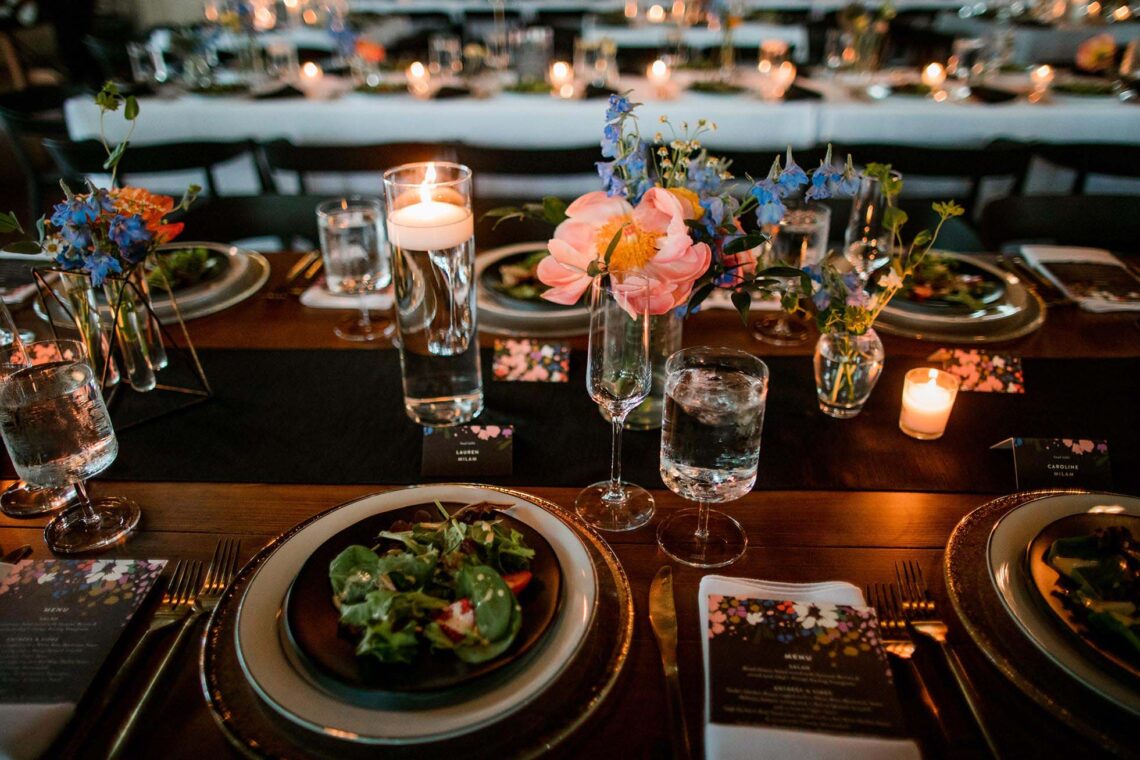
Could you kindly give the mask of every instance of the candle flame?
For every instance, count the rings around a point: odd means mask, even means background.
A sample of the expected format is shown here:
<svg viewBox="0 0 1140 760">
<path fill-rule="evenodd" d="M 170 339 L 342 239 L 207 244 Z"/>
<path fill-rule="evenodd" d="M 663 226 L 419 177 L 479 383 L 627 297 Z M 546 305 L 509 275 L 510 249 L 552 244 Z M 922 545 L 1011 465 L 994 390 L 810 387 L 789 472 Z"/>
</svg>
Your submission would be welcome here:
<svg viewBox="0 0 1140 760">
<path fill-rule="evenodd" d="M 426 168 L 423 182 L 420 187 L 419 193 L 422 203 L 428 203 L 432 201 L 431 192 L 431 185 L 436 182 L 437 174 L 434 163 L 429 163 Z"/>
<path fill-rule="evenodd" d="M 933 383 L 937 380 L 938 370 L 932 368 L 928 370 L 928 374 L 929 382 Z"/>
</svg>

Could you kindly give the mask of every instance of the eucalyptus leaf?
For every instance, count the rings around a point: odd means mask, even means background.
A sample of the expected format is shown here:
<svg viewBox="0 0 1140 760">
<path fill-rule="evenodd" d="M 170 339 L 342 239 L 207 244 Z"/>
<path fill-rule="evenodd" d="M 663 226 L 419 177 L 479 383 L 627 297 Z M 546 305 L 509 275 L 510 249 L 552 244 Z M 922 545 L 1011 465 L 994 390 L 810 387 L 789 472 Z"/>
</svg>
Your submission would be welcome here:
<svg viewBox="0 0 1140 760">
<path fill-rule="evenodd" d="M 7 244 L 3 247 L 5 252 L 14 253 L 25 255 L 38 255 L 42 254 L 42 249 L 39 243 L 32 241 L 18 241 L 16 242 Z"/>
<path fill-rule="evenodd" d="M 743 324 L 747 325 L 749 312 L 752 298 L 751 293 L 745 290 L 737 290 L 732 293 L 731 300 L 734 306 L 737 310 L 741 318 Z"/>
<path fill-rule="evenodd" d="M 734 239 L 724 246 L 724 253 L 730 255 L 744 252 L 752 249 L 762 244 L 768 240 L 768 237 L 762 233 L 756 232 L 752 232 L 742 237 Z"/>
<path fill-rule="evenodd" d="M 130 121 L 137 119 L 139 112 L 139 106 L 135 96 L 131 95 L 125 99 L 124 114 L 124 118 Z"/>
</svg>

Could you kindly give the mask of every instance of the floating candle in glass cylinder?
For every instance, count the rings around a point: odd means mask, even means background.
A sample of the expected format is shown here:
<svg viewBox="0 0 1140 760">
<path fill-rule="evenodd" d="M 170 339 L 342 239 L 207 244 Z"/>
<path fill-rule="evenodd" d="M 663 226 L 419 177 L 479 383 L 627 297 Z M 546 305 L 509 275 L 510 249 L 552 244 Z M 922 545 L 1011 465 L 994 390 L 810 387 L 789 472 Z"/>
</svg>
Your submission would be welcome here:
<svg viewBox="0 0 1140 760">
<path fill-rule="evenodd" d="M 666 19 L 666 12 L 663 6 L 654 3 L 646 12 L 646 18 L 649 23 L 656 24 L 662 24 Z"/>
<path fill-rule="evenodd" d="M 933 91 L 940 90 L 946 79 L 946 71 L 942 64 L 935 62 L 929 64 L 923 71 L 921 77 L 921 82 Z"/>
<path fill-rule="evenodd" d="M 561 92 L 564 86 L 573 83 L 574 74 L 571 65 L 565 61 L 556 61 L 551 64 L 548 74 L 548 81 L 554 91 Z"/>
<path fill-rule="evenodd" d="M 389 240 L 398 247 L 420 251 L 442 250 L 463 245 L 473 236 L 473 213 L 467 206 L 464 198 L 444 186 L 436 187 L 437 171 L 435 163 L 426 163 L 422 179 L 412 198 L 405 194 L 394 201 L 387 220 Z"/>
<path fill-rule="evenodd" d="M 1050 65 L 1043 65 L 1035 68 L 1030 75 L 1033 89 L 1029 96 L 1030 102 L 1040 102 L 1048 100 L 1049 91 L 1054 79 L 1054 71 Z"/>
<path fill-rule="evenodd" d="M 671 71 L 669 66 L 663 59 L 657 59 L 651 63 L 647 69 L 646 75 L 649 82 L 654 87 L 657 98 L 663 99 L 668 96 L 668 86 L 671 76 Z"/>
<path fill-rule="evenodd" d="M 960 383 L 957 377 L 949 373 L 933 368 L 920 368 L 909 371 L 905 377 L 899 426 L 904 433 L 919 440 L 935 440 L 943 435 Z"/>
<path fill-rule="evenodd" d="M 426 66 L 421 61 L 414 61 L 405 71 L 407 86 L 410 93 L 419 98 L 426 98 L 430 96 L 431 92 L 431 79 L 430 74 Z"/>
</svg>

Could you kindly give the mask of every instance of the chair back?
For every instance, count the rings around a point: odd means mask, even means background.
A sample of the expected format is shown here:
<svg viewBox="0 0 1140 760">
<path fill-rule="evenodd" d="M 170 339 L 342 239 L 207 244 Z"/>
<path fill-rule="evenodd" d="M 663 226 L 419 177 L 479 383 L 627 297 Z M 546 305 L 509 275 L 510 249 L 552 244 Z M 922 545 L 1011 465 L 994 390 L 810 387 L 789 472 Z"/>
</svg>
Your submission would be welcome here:
<svg viewBox="0 0 1140 760">
<path fill-rule="evenodd" d="M 1081 194 L 1087 192 L 1090 175 L 1104 175 L 1116 177 L 1140 177 L 1140 144 L 1134 142 L 1130 144 L 1098 143 L 1056 144 L 1039 143 L 1033 146 L 1033 153 L 1055 165 L 1074 170 L 1077 174 L 1074 184 L 1074 192 Z"/>
<path fill-rule="evenodd" d="M 282 171 L 296 173 L 301 194 L 312 193 L 309 174 L 342 174 L 368 172 L 379 175 L 389 168 L 406 163 L 436 160 L 455 160 L 455 149 L 448 143 L 403 142 L 357 146 L 335 145 L 294 145 L 285 139 L 262 144 L 260 152 L 265 174 L 274 192 L 279 191 L 274 174 Z"/>
<path fill-rule="evenodd" d="M 1140 253 L 1140 242 L 1137 238 L 1137 213 L 1140 208 L 1140 197 L 1133 195 L 1048 195 L 1006 197 L 986 204 L 981 214 L 980 231 L 984 241 L 991 250 L 1000 250 L 1007 245 L 1020 242 L 1032 242 L 1105 248 L 1116 252 Z"/>
<path fill-rule="evenodd" d="M 227 196 L 204 199 L 197 202 L 177 219 L 186 225 L 180 239 L 229 243 L 240 240 L 270 237 L 280 239 L 282 250 L 292 250 L 299 239 L 307 245 L 316 245 L 318 240 L 316 207 L 327 198 L 319 196 L 266 194 L 255 196 Z"/>
</svg>

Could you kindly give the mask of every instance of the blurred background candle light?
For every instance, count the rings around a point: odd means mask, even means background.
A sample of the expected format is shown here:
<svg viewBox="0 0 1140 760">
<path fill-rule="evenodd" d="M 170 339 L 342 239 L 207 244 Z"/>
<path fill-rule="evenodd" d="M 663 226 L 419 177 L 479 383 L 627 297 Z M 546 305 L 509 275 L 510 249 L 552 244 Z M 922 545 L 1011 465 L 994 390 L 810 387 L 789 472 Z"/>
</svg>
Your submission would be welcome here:
<svg viewBox="0 0 1140 760">
<path fill-rule="evenodd" d="M 759 83 L 758 88 L 762 99 L 766 101 L 778 101 L 782 99 L 795 80 L 797 72 L 796 66 L 791 62 L 786 60 L 777 65 L 768 60 L 762 60 L 758 63 Z"/>
<path fill-rule="evenodd" d="M 921 75 L 921 83 L 930 88 L 932 92 L 940 90 L 946 79 L 946 71 L 942 64 L 936 62 L 932 62 L 926 66 Z"/>
<path fill-rule="evenodd" d="M 960 381 L 955 375 L 933 368 L 918 368 L 908 372 L 905 377 L 899 426 L 904 433 L 919 440 L 935 440 L 943 435 L 955 400 Z"/>
<path fill-rule="evenodd" d="M 406 69 L 405 74 L 409 91 L 413 95 L 420 98 L 427 98 L 430 94 L 430 75 L 425 65 L 419 61 L 415 61 Z"/>
<path fill-rule="evenodd" d="M 310 61 L 303 64 L 301 68 L 301 84 L 307 86 L 318 85 L 323 79 L 324 73 L 321 67 L 315 63 Z"/>
<path fill-rule="evenodd" d="M 627 0 L 624 7 L 624 16 L 628 19 L 635 19 L 638 15 L 638 0 Z"/>
<path fill-rule="evenodd" d="M 654 88 L 657 98 L 662 99 L 668 97 L 668 86 L 671 76 L 671 71 L 669 66 L 663 59 L 657 59 L 652 62 L 647 69 L 646 75 L 649 82 Z"/>
<path fill-rule="evenodd" d="M 1048 65 L 1042 65 L 1033 69 L 1030 75 L 1033 89 L 1028 97 L 1029 101 L 1034 103 L 1041 102 L 1048 100 L 1049 91 L 1055 76 L 1052 67 Z"/>
<path fill-rule="evenodd" d="M 649 23 L 656 24 L 662 24 L 666 19 L 666 12 L 663 6 L 654 3 L 646 12 L 646 18 Z"/>
<path fill-rule="evenodd" d="M 572 84 L 574 76 L 572 67 L 567 61 L 556 61 L 551 64 L 548 74 L 548 79 L 549 83 L 554 90 L 560 93 L 564 85 Z"/>
</svg>

